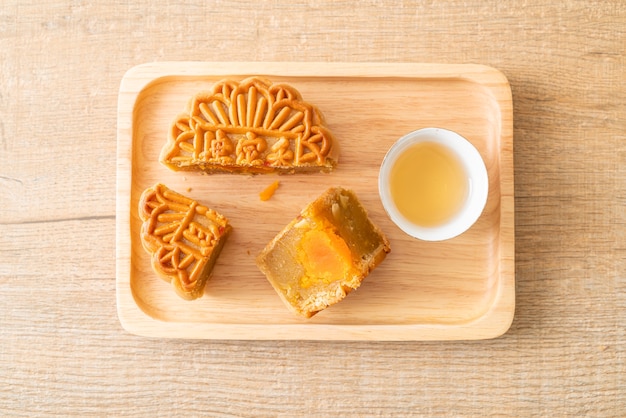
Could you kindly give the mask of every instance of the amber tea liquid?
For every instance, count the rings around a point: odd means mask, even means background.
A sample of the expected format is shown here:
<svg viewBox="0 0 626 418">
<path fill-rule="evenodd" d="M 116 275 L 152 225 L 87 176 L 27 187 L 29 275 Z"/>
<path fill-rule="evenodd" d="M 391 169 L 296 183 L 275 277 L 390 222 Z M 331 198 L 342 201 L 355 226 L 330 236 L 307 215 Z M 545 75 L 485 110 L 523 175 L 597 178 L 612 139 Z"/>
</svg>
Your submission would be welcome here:
<svg viewBox="0 0 626 418">
<path fill-rule="evenodd" d="M 468 196 L 469 183 L 467 175 L 461 162 L 450 150 L 435 142 L 422 142 L 413 145 L 405 150 L 397 159 L 390 172 L 389 184 L 392 197 L 399 212 L 409 221 L 419 226 L 430 227 L 441 225 L 450 219 L 461 210 Z"/>
</svg>

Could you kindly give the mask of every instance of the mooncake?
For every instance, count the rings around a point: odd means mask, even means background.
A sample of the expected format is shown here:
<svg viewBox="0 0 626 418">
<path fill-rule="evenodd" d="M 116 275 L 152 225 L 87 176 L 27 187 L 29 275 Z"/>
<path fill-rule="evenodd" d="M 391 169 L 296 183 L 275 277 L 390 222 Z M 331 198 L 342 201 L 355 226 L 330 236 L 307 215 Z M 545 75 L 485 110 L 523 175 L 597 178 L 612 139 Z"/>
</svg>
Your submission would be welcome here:
<svg viewBox="0 0 626 418">
<path fill-rule="evenodd" d="M 232 229 L 227 218 L 214 210 L 200 204 L 196 201 L 180 194 L 159 183 L 145 190 L 140 197 L 138 212 L 142 222 L 140 236 L 143 247 L 150 254 L 152 267 L 157 274 L 172 285 L 179 296 L 187 300 L 197 299 L 203 295 L 205 286 L 227 238 Z"/>
<path fill-rule="evenodd" d="M 389 242 L 383 232 L 370 220 L 366 211 L 352 190 L 336 187 L 328 190 L 304 208 L 299 215 L 271 240 L 258 256 L 256 262 L 258 266 L 286 306 L 295 314 L 308 318 L 342 300 L 352 291 L 358 288 L 366 276 L 380 264 L 391 250 Z"/>
<path fill-rule="evenodd" d="M 288 84 L 276 83 L 256 76 L 239 81 L 227 79 L 216 83 L 211 90 L 195 94 L 188 102 L 187 109 L 176 117 L 170 126 L 168 138 L 160 153 L 160 162 L 173 171 L 202 171 L 208 173 L 271 173 L 327 172 L 333 170 L 338 161 L 338 144 L 317 107 L 303 100 L 298 90 Z"/>
</svg>

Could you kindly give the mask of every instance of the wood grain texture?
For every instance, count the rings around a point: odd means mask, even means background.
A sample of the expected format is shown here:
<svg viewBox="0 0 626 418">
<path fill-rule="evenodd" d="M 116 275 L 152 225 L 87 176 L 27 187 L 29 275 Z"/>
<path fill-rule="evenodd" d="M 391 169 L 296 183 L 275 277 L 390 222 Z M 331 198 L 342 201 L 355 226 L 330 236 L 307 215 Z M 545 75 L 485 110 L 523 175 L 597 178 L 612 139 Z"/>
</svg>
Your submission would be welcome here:
<svg viewBox="0 0 626 418">
<path fill-rule="evenodd" d="M 477 0 L 441 2 L 341 1 L 217 1 L 151 4 L 147 2 L 96 4 L 77 1 L 28 2 L 5 1 L 0 8 L 0 271 L 0 415 L 7 416 L 406 416 L 621 416 L 625 410 L 626 223 L 624 191 L 626 187 L 626 6 L 622 1 L 530 0 L 513 4 Z M 147 61 L 193 61 L 407 62 L 476 63 L 497 67 L 507 76 L 513 92 L 515 153 L 516 313 L 512 328 L 500 339 L 473 342 L 401 342 L 207 341 L 165 340 L 136 337 L 121 329 L 115 310 L 115 171 L 117 96 L 121 78 L 130 67 Z"/>
</svg>

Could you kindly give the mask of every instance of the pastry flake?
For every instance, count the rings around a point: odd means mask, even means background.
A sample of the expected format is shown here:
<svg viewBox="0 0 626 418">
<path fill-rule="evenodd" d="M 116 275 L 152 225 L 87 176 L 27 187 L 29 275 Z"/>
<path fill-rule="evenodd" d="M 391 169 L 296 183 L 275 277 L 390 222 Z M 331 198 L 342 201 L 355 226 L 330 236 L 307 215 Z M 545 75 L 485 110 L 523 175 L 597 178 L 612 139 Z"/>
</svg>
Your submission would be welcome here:
<svg viewBox="0 0 626 418">
<path fill-rule="evenodd" d="M 177 294 L 184 299 L 191 300 L 199 298 L 203 295 L 205 285 L 213 269 L 214 265 L 231 230 L 228 219 L 214 210 L 200 204 L 196 201 L 171 190 L 162 184 L 158 184 L 143 191 L 138 208 L 139 216 L 143 222 L 140 235 L 143 247 L 151 256 L 152 267 L 159 276 L 172 284 Z"/>
<path fill-rule="evenodd" d="M 185 112 L 177 116 L 171 125 L 167 141 L 161 151 L 160 162 L 172 170 L 203 171 L 209 173 L 225 172 L 234 173 L 267 173 L 272 172 L 285 173 L 331 171 L 336 166 L 338 158 L 338 146 L 330 130 L 326 127 L 321 112 L 313 105 L 304 101 L 298 91 L 288 84 L 276 83 L 257 77 L 251 77 L 241 81 L 225 80 L 216 83 L 210 91 L 198 93 L 192 97 Z"/>
</svg>

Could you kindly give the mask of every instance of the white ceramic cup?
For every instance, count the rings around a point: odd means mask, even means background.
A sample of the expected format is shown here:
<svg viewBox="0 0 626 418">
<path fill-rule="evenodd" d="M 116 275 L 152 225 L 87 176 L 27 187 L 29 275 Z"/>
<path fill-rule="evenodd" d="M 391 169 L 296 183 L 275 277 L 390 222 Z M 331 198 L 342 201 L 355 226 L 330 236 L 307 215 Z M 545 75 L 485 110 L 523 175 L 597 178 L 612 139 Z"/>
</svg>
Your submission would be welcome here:
<svg viewBox="0 0 626 418">
<path fill-rule="evenodd" d="M 381 164 L 378 181 L 379 193 L 384 208 L 391 219 L 401 230 L 413 237 L 427 241 L 439 241 L 453 238 L 467 231 L 479 218 L 485 206 L 488 195 L 488 174 L 483 160 L 479 152 L 467 139 L 452 131 L 439 128 L 425 128 L 409 133 L 402 137 L 389 149 Z M 435 226 L 420 226 L 408 220 L 397 208 L 390 189 L 390 174 L 393 167 L 399 157 L 412 146 L 422 142 L 432 142 L 442 145 L 453 153 L 461 164 L 466 175 L 467 182 L 467 193 L 466 198 L 460 209 L 453 216 L 443 223 Z"/>
</svg>

